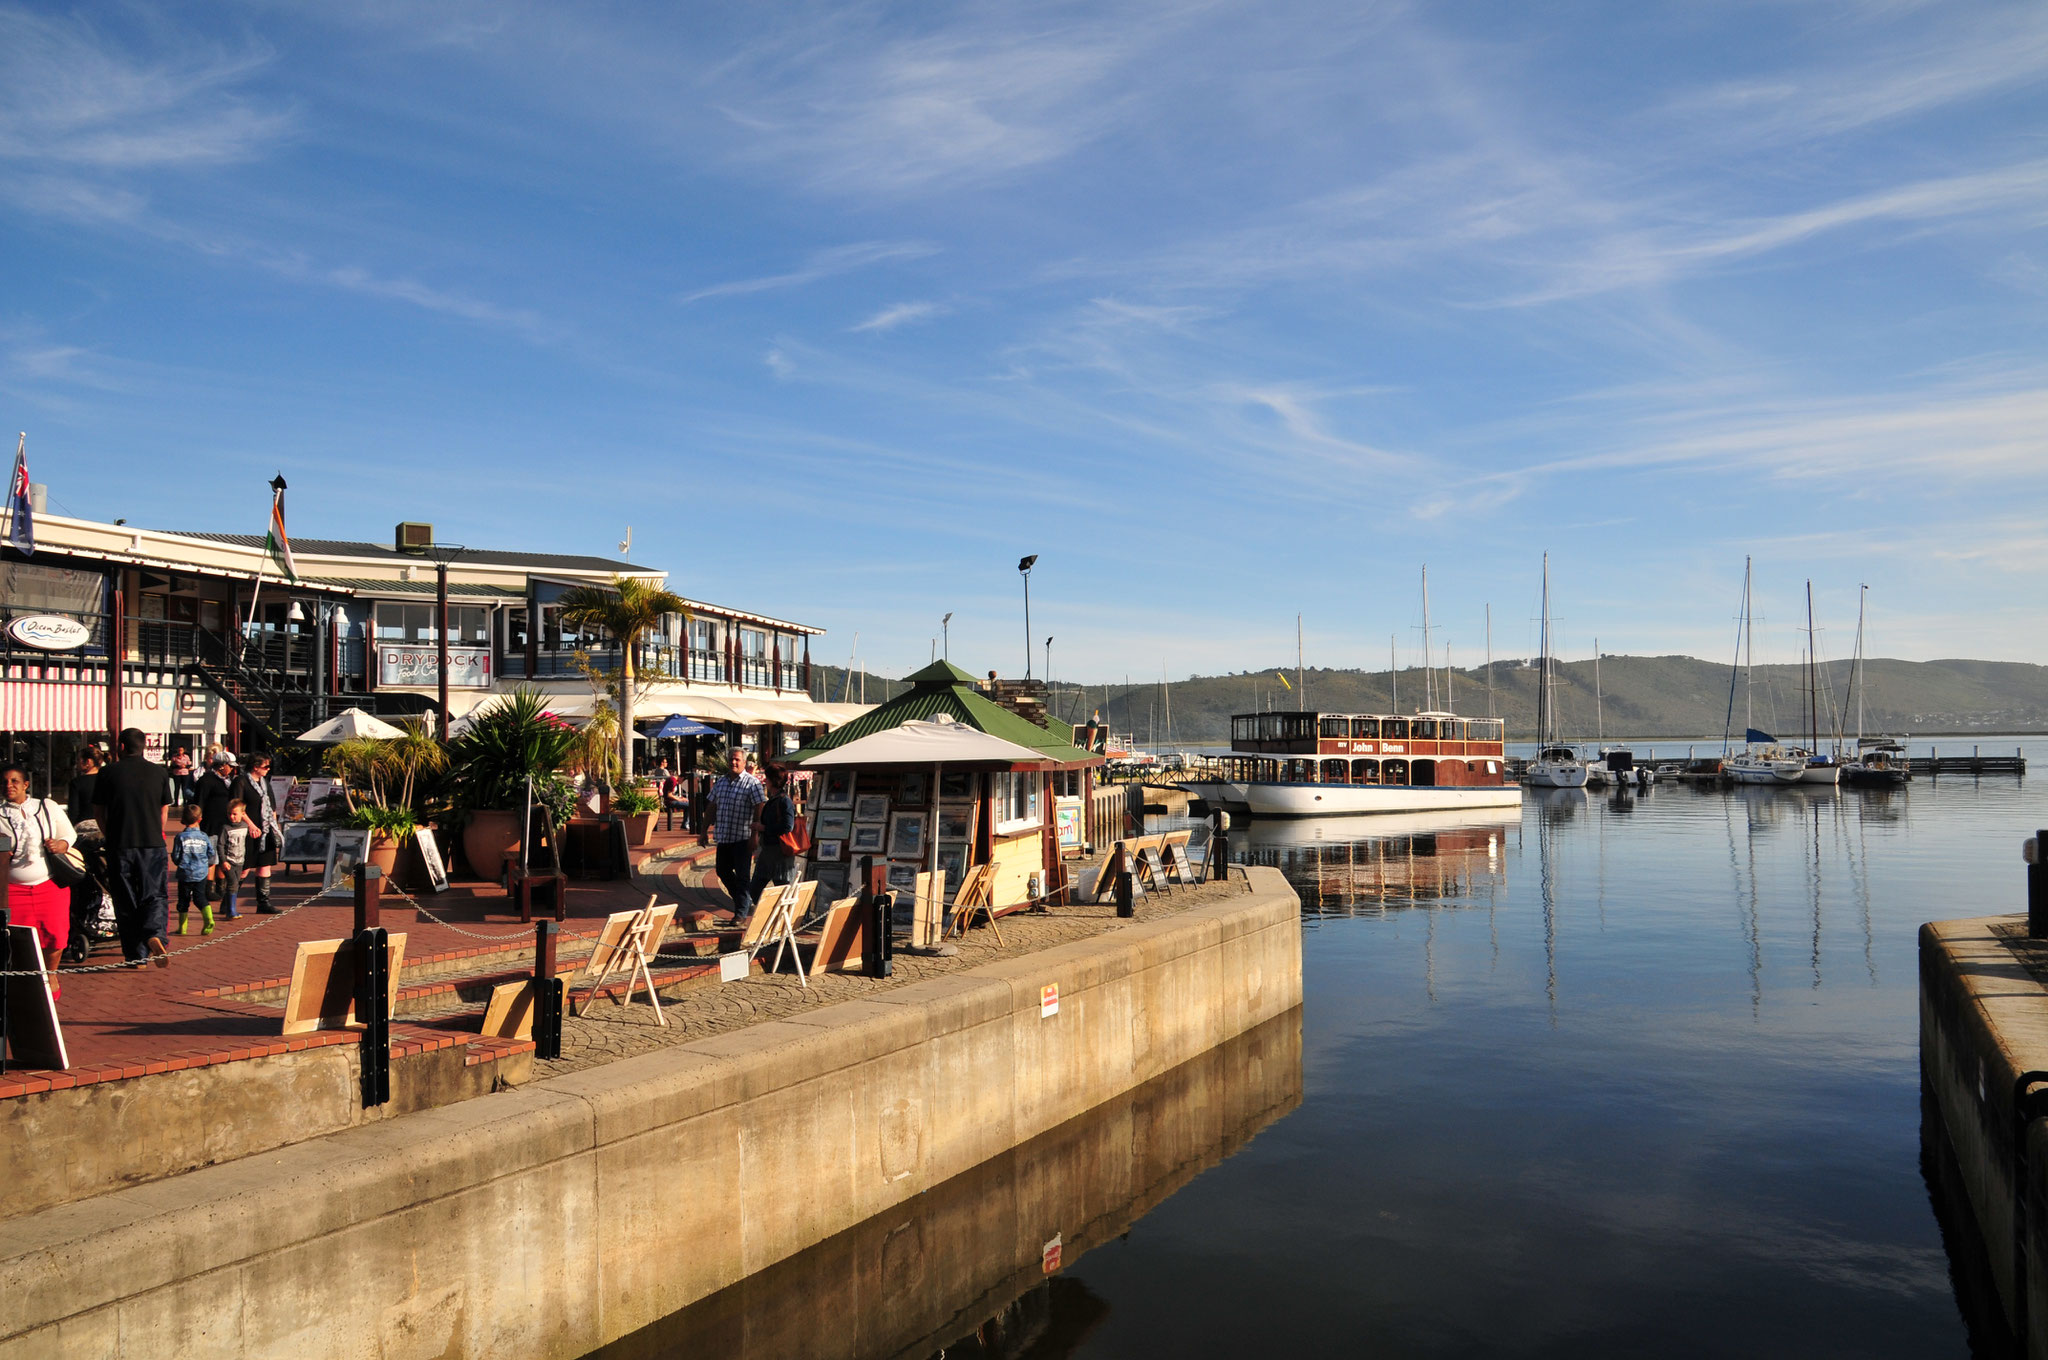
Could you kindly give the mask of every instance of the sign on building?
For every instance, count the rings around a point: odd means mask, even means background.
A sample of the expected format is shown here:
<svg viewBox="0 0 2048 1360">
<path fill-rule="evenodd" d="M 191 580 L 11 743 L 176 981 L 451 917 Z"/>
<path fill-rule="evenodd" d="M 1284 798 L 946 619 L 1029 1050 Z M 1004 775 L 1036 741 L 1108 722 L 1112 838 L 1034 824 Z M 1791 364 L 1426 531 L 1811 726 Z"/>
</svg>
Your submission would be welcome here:
<svg viewBox="0 0 2048 1360">
<path fill-rule="evenodd" d="M 439 685 L 438 651 L 435 647 L 382 643 L 377 645 L 378 667 L 377 683 L 381 687 L 404 686 L 426 687 Z M 448 651 L 450 688 L 489 688 L 492 682 L 490 649 L 483 647 L 451 647 Z"/>
</svg>

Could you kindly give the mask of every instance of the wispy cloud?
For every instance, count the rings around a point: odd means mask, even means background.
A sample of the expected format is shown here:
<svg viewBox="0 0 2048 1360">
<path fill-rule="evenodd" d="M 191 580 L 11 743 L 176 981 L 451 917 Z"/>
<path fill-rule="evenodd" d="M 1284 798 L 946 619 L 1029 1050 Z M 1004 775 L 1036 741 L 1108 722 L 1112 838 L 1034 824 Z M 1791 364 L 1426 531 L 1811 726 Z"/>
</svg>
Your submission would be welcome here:
<svg viewBox="0 0 2048 1360">
<path fill-rule="evenodd" d="M 893 304 L 882 308 L 866 319 L 849 328 L 853 332 L 883 332 L 893 330 L 904 325 L 928 320 L 945 314 L 951 309 L 943 304 L 927 301 L 912 301 Z"/>
<path fill-rule="evenodd" d="M 231 50 L 195 46 L 141 57 L 111 44 L 85 17 L 60 18 L 0 7 L 0 158 L 101 172 L 247 160 L 275 142 L 292 124 L 287 111 L 262 107 L 236 90 L 236 85 L 269 61 L 271 53 L 259 47 Z"/>
<path fill-rule="evenodd" d="M 712 285 L 686 293 L 678 300 L 686 304 L 713 298 L 743 296 L 765 292 L 797 288 L 829 278 L 854 272 L 889 262 L 924 258 L 938 253 L 939 247 L 931 243 L 912 241 L 869 241 L 827 248 L 811 253 L 803 264 L 789 270 Z"/>
</svg>

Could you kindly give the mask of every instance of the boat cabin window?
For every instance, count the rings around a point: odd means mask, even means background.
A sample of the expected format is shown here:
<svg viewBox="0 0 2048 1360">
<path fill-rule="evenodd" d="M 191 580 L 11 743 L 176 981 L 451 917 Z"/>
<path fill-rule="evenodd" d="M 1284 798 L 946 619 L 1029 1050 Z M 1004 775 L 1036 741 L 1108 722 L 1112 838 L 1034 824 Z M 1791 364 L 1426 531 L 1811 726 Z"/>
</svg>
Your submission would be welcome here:
<svg viewBox="0 0 2048 1360">
<path fill-rule="evenodd" d="M 1469 725 L 1469 740 L 1478 741 L 1498 742 L 1503 740 L 1503 721 L 1495 719 L 1472 720 Z"/>
<path fill-rule="evenodd" d="M 1381 762 L 1381 782 L 1390 785 L 1408 785 L 1408 762 L 1396 759 Z"/>
<path fill-rule="evenodd" d="M 1342 759 L 1328 759 L 1321 762 L 1321 781 L 1325 783 L 1349 783 L 1348 761 Z"/>
<path fill-rule="evenodd" d="M 1352 782 L 1363 784 L 1378 784 L 1379 778 L 1379 761 L 1368 759 L 1357 759 L 1352 762 Z"/>
<path fill-rule="evenodd" d="M 1355 718 L 1350 720 L 1350 734 L 1354 739 L 1361 738 L 1373 739 L 1379 737 L 1378 720 L 1371 718 Z"/>
<path fill-rule="evenodd" d="M 1411 781 L 1412 785 L 1426 787 L 1437 784 L 1437 761 L 1424 759 L 1413 763 Z"/>
<path fill-rule="evenodd" d="M 1556 746 L 1543 749 L 1538 759 L 1549 761 L 1563 761 L 1576 759 L 1575 752 L 1569 747 Z"/>
<path fill-rule="evenodd" d="M 1350 737 L 1350 721 L 1342 717 L 1323 717 L 1320 721 L 1320 734 L 1321 738 L 1344 739 Z"/>
<path fill-rule="evenodd" d="M 1439 737 L 1444 740 L 1464 740 L 1464 725 L 1461 721 L 1454 719 L 1439 720 Z"/>
<path fill-rule="evenodd" d="M 1257 715 L 1240 715 L 1232 717 L 1231 733 L 1233 742 L 1255 739 L 1257 732 Z"/>
<path fill-rule="evenodd" d="M 1395 740 L 1406 739 L 1409 735 L 1409 723 L 1407 719 L 1401 718 L 1386 718 L 1381 721 L 1381 734 L 1384 739 Z"/>
<path fill-rule="evenodd" d="M 1423 718 L 1411 720 L 1411 734 L 1418 739 L 1433 739 L 1437 737 L 1439 724 L 1437 720 Z"/>
<path fill-rule="evenodd" d="M 1312 739 L 1315 733 L 1315 714 L 1282 714 L 1282 739 Z"/>
</svg>

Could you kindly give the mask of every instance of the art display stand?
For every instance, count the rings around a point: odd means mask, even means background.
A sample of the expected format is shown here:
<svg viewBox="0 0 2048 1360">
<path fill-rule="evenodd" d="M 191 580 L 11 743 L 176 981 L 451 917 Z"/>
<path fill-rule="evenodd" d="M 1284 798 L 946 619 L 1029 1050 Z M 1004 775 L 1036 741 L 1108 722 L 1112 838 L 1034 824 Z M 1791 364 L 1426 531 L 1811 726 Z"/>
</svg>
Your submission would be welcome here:
<svg viewBox="0 0 2048 1360">
<path fill-rule="evenodd" d="M 586 1015 L 614 971 L 623 967 L 626 974 L 626 991 L 619 1004 L 630 1004 L 635 986 L 644 987 L 659 1026 L 667 1025 L 651 975 L 650 958 L 675 915 L 677 904 L 658 905 L 653 895 L 640 911 L 616 913 L 609 918 L 585 970 L 587 975 L 594 975 L 590 992 L 579 1015 Z"/>
<path fill-rule="evenodd" d="M 750 955 L 756 955 L 773 943 L 776 951 L 773 962 L 767 970 L 771 973 L 780 971 L 786 953 L 796 971 L 801 987 L 807 989 L 808 984 L 796 941 L 796 913 L 808 895 L 801 890 L 805 885 L 798 883 L 782 885 L 773 905 L 763 914 L 757 907 L 756 916 L 762 917 L 758 934 L 754 934 L 750 926 L 751 941 L 748 951 Z M 748 938 L 743 936 L 743 944 L 749 944 Z"/>
</svg>

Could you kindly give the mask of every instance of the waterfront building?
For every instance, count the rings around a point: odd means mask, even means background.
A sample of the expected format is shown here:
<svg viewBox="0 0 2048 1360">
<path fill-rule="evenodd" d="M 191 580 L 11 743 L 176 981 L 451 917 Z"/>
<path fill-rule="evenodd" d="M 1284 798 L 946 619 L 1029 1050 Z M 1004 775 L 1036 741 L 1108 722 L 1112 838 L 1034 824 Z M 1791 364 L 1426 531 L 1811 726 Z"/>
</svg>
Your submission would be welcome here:
<svg viewBox="0 0 2048 1360">
<path fill-rule="evenodd" d="M 494 696 L 528 683 L 549 694 L 551 709 L 573 720 L 590 716 L 599 696 L 578 661 L 601 672 L 620 666 L 618 640 L 563 626 L 559 602 L 567 591 L 628 575 L 661 586 L 664 570 L 603 557 L 492 548 L 440 550 L 430 524 L 399 524 L 389 544 L 304 538 L 292 541 L 297 580 L 282 580 L 259 535 L 157 530 L 38 513 L 34 554 L 0 549 L 0 737 L 7 755 L 32 767 L 40 790 L 63 793 L 80 746 L 132 726 L 145 730 L 159 759 L 176 749 L 274 747 L 350 705 L 391 719 L 440 707 L 439 576 L 445 560 L 450 720 Z M 692 600 L 688 618 L 670 617 L 639 640 L 635 716 L 659 719 L 675 712 L 723 728 L 729 740 L 770 755 L 789 752 L 865 709 L 812 700 L 809 643 L 823 629 L 752 611 Z"/>
</svg>

